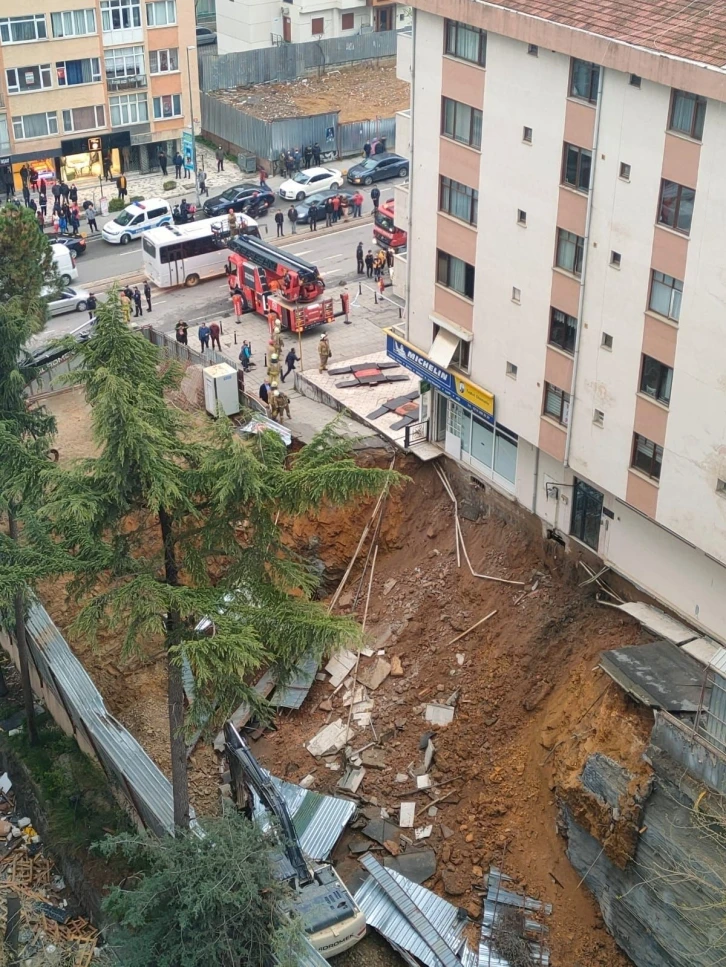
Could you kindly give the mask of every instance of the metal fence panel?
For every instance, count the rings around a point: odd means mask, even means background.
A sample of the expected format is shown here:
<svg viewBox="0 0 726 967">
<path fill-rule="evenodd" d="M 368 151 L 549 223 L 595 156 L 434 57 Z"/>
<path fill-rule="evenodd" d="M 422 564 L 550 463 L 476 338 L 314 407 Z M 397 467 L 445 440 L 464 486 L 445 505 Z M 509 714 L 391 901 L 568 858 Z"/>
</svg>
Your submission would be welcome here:
<svg viewBox="0 0 726 967">
<path fill-rule="evenodd" d="M 271 132 L 270 123 L 247 114 L 207 94 L 201 94 L 202 130 L 226 142 L 251 151 L 259 158 L 271 158 Z"/>
<path fill-rule="evenodd" d="M 332 67 L 359 61 L 396 56 L 397 31 L 384 31 L 337 38 L 331 38 L 299 44 L 283 44 L 272 47 L 219 55 L 213 52 L 202 52 L 199 57 L 200 91 L 205 92 L 263 83 L 294 79 L 321 67 Z"/>
<path fill-rule="evenodd" d="M 385 137 L 387 141 L 387 148 L 392 151 L 395 147 L 395 136 L 396 128 L 395 117 L 341 123 L 338 134 L 340 156 L 344 157 L 362 153 L 365 142 L 378 137 Z"/>
<path fill-rule="evenodd" d="M 323 154 L 331 150 L 337 157 L 337 145 L 338 111 L 330 113 L 296 118 L 282 119 L 270 122 L 271 130 L 271 145 L 273 153 L 270 157 L 277 158 L 282 150 L 287 151 L 301 145 L 319 143 Z"/>
</svg>

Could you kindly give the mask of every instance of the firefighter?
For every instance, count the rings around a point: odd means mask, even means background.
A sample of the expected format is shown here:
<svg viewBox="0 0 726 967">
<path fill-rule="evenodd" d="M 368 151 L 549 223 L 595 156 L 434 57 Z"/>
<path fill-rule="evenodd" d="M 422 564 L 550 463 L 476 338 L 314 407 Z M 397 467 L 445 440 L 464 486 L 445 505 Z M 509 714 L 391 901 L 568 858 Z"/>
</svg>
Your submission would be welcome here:
<svg viewBox="0 0 726 967">
<path fill-rule="evenodd" d="M 274 352 L 280 359 L 284 345 L 283 338 L 281 332 L 281 325 L 279 319 L 278 319 L 274 326 L 274 330 L 271 342 L 274 348 Z"/>
<path fill-rule="evenodd" d="M 271 410 L 271 416 L 273 420 L 282 423 L 283 413 L 290 419 L 290 401 L 287 395 L 279 390 L 275 389 L 272 393 L 270 404 Z"/>
<path fill-rule="evenodd" d="M 230 208 L 227 217 L 230 237 L 234 237 L 237 233 L 237 217 L 232 208 Z"/>
<path fill-rule="evenodd" d="M 278 355 L 273 352 L 270 356 L 267 369 L 268 377 L 271 382 L 276 382 L 279 377 L 281 369 Z"/>
<path fill-rule="evenodd" d="M 321 334 L 318 350 L 320 363 L 319 366 L 319 372 L 321 373 L 327 370 L 328 359 L 332 357 L 332 354 L 327 334 Z"/>
</svg>

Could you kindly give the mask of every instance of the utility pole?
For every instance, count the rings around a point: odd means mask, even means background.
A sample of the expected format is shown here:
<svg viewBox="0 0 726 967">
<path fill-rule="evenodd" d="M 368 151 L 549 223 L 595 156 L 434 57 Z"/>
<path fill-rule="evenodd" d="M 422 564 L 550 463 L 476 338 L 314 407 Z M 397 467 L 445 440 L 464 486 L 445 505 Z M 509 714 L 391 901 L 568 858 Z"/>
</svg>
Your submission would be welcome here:
<svg viewBox="0 0 726 967">
<path fill-rule="evenodd" d="M 189 95 L 192 144 L 192 157 L 194 184 L 197 211 L 201 204 L 200 200 L 198 180 L 194 114 L 193 91 L 191 77 L 191 52 L 198 50 L 194 44 L 187 46 L 187 67 L 188 73 Z"/>
</svg>

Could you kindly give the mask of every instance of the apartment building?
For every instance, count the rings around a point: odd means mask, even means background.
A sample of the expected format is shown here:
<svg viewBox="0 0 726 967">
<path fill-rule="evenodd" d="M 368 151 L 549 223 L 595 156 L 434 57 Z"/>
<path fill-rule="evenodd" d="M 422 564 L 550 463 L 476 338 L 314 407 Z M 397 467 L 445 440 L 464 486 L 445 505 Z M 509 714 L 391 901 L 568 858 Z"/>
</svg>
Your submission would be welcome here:
<svg viewBox="0 0 726 967">
<path fill-rule="evenodd" d="M 68 181 L 102 175 L 102 158 L 107 152 L 112 156 L 113 172 L 154 169 L 160 146 L 170 153 L 180 144 L 183 130 L 191 126 L 192 102 L 199 117 L 198 79 L 195 44 L 194 0 L 45 0 L 35 8 L 31 0 L 31 12 L 13 14 L 7 1 L 0 4 L 0 165 L 12 167 L 16 188 L 20 187 L 19 169 L 26 163 L 51 177 L 64 177 Z"/>
<path fill-rule="evenodd" d="M 410 9 L 385 0 L 281 0 L 246 0 L 245 4 L 230 0 L 216 0 L 216 19 L 219 54 L 255 49 L 285 43 L 302 43 L 316 40 L 350 36 L 365 32 L 394 30 L 410 23 Z"/>
<path fill-rule="evenodd" d="M 397 222 L 410 210 L 408 263 L 395 274 L 409 280 L 406 330 L 388 334 L 388 353 L 420 376 L 428 439 L 503 497 L 540 518 L 544 537 L 598 556 L 604 563 L 712 635 L 726 639 L 726 261 L 723 240 L 726 211 L 726 15 L 724 5 L 673 0 L 614 1 L 604 6 L 579 0 L 516 0 L 509 2 L 414 0 L 412 47 L 398 62 L 412 82 L 412 111 L 398 116 L 400 138 L 412 144 L 411 184 L 396 190 Z"/>
</svg>

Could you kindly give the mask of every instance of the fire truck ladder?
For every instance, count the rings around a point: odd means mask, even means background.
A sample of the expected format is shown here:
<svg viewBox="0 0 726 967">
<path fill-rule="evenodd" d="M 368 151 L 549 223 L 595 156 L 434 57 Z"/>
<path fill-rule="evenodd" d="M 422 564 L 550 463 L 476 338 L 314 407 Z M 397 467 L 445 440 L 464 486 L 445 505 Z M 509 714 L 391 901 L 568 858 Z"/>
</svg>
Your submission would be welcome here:
<svg viewBox="0 0 726 967">
<path fill-rule="evenodd" d="M 320 278 L 317 267 L 295 255 L 279 249 L 259 239 L 250 236 L 231 238 L 227 244 L 228 249 L 251 262 L 270 271 L 279 271 L 280 267 L 294 271 L 298 274 L 301 283 L 313 283 Z"/>
</svg>

